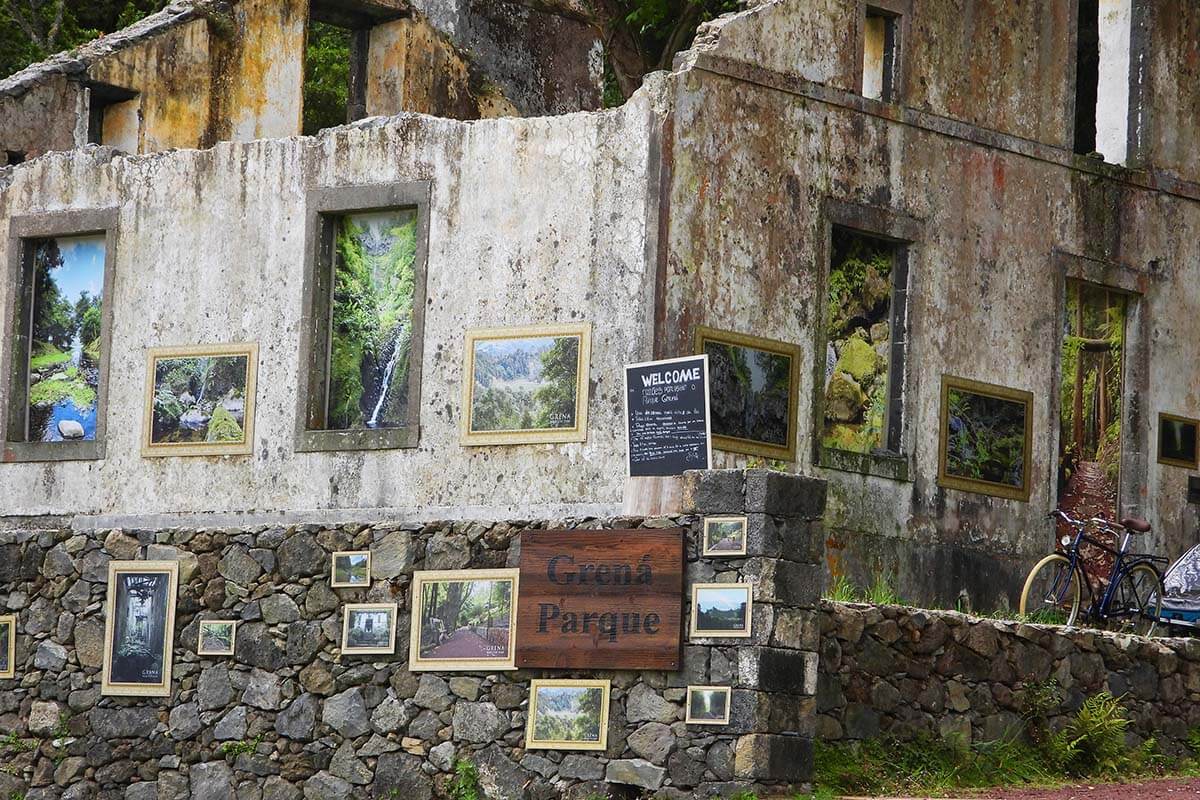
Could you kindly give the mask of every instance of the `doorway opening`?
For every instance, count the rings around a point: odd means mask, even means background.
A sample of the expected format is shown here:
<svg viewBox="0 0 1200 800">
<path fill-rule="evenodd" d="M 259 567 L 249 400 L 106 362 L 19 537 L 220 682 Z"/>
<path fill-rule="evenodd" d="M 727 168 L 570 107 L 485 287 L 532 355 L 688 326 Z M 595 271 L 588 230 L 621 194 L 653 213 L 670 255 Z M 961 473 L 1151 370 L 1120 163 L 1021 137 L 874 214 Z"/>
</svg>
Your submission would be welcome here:
<svg viewBox="0 0 1200 800">
<path fill-rule="evenodd" d="M 1123 432 L 1124 360 L 1128 298 L 1124 293 L 1094 284 L 1071 280 L 1067 284 L 1063 334 L 1061 343 L 1060 426 L 1058 508 L 1077 518 L 1102 517 L 1111 520 L 1118 520 Z M 1084 553 L 1089 573 L 1107 576 L 1112 565 L 1106 553 Z"/>
</svg>

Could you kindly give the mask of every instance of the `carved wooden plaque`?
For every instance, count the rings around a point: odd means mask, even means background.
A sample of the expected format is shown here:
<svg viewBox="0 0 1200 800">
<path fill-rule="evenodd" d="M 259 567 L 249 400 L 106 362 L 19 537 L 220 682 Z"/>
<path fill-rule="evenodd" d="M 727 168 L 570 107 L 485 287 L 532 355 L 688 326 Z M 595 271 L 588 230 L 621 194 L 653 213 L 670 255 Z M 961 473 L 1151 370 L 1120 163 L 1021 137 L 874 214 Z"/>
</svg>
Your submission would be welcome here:
<svg viewBox="0 0 1200 800">
<path fill-rule="evenodd" d="M 533 531 L 522 533 L 517 629 L 516 666 L 521 667 L 664 670 L 675 671 L 681 668 L 684 549 L 684 529 Z"/>
</svg>

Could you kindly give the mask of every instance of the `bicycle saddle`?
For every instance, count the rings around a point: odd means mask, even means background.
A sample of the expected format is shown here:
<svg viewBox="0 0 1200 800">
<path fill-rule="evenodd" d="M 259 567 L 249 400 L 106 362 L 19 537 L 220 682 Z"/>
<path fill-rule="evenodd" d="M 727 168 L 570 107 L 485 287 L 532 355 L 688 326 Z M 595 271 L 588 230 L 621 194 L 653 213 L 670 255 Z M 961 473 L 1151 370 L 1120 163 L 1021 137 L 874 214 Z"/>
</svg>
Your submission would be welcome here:
<svg viewBox="0 0 1200 800">
<path fill-rule="evenodd" d="M 1129 531 L 1135 533 L 1147 533 L 1151 531 L 1152 527 L 1150 523 L 1145 519 L 1133 517 L 1129 517 L 1120 520 L 1120 524 Z"/>
</svg>

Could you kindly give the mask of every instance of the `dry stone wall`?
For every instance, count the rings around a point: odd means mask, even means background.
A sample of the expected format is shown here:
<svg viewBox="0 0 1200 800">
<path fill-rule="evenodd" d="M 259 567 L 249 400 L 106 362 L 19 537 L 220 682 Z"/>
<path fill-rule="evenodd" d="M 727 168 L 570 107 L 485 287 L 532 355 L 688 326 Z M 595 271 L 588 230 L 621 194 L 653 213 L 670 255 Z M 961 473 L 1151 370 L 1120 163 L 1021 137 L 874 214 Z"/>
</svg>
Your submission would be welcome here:
<svg viewBox="0 0 1200 800">
<path fill-rule="evenodd" d="M 818 573 L 810 533 L 823 505 L 824 483 L 795 477 L 731 471 L 701 474 L 688 483 L 694 510 L 749 514 L 749 557 L 714 560 L 699 556 L 700 516 L 487 522 L 388 523 L 208 529 L 74 531 L 64 527 L 0 531 L 0 607 L 18 615 L 15 680 L 0 681 L 0 732 L 13 735 L 1 743 L 0 797 L 147 800 L 278 800 L 358 798 L 421 800 L 445 795 L 456 760 L 475 764 L 487 798 L 537 798 L 648 794 L 679 799 L 804 780 L 809 772 L 816 667 Z M 687 528 L 687 581 L 753 581 L 756 585 L 752 639 L 685 641 L 682 671 L 414 673 L 407 670 L 409 591 L 413 570 L 517 566 L 521 532 L 542 528 L 675 528 Z M 100 695 L 107 566 L 114 559 L 178 560 L 180 567 L 171 698 L 115 698 Z M 523 748 L 530 679 L 570 676 L 612 678 L 608 747 L 602 752 L 527 751 Z M 400 607 L 395 656 L 340 656 L 343 607 L 348 602 L 398 602 Z M 732 686 L 731 723 L 724 728 L 685 725 L 684 701 L 688 684 Z M 368 589 L 333 589 L 328 585 L 331 552 L 370 548 L 374 581 Z M 240 618 L 233 657 L 199 657 L 196 652 L 199 620 Z M 799 487 L 806 498 L 766 514 Z"/>
<path fill-rule="evenodd" d="M 1136 742 L 1153 736 L 1160 749 L 1171 754 L 1182 750 L 1189 730 L 1200 724 L 1200 641 L 1193 639 L 1154 639 L 976 618 L 953 612 L 824 603 L 820 613 L 821 650 L 816 707 L 816 736 L 824 740 L 869 739 L 891 735 L 905 740 L 921 734 L 962 736 L 966 741 L 992 741 L 1021 728 L 1029 694 L 1053 679 L 1062 702 L 1047 720 L 1052 727 L 1063 724 L 1090 696 L 1106 690 L 1122 698 Z"/>
</svg>

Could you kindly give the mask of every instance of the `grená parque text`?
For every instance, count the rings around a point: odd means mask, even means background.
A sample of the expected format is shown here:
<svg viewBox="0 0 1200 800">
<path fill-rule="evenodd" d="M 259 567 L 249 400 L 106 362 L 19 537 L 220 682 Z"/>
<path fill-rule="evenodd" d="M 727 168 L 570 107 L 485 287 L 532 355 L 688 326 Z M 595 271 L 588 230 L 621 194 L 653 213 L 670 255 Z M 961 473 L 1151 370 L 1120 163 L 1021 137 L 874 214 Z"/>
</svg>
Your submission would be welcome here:
<svg viewBox="0 0 1200 800">
<path fill-rule="evenodd" d="M 659 613 L 582 611 L 565 609 L 556 603 L 539 603 L 538 633 L 548 633 L 553 628 L 564 634 L 583 634 L 604 637 L 615 643 L 620 635 L 655 635 L 659 632 L 662 621 Z M 648 585 L 654 580 L 648 554 L 635 564 L 619 563 L 612 564 L 576 563 L 574 556 L 565 554 L 551 557 L 547 564 L 547 578 L 551 584 L 566 586 L 625 586 Z"/>
</svg>

